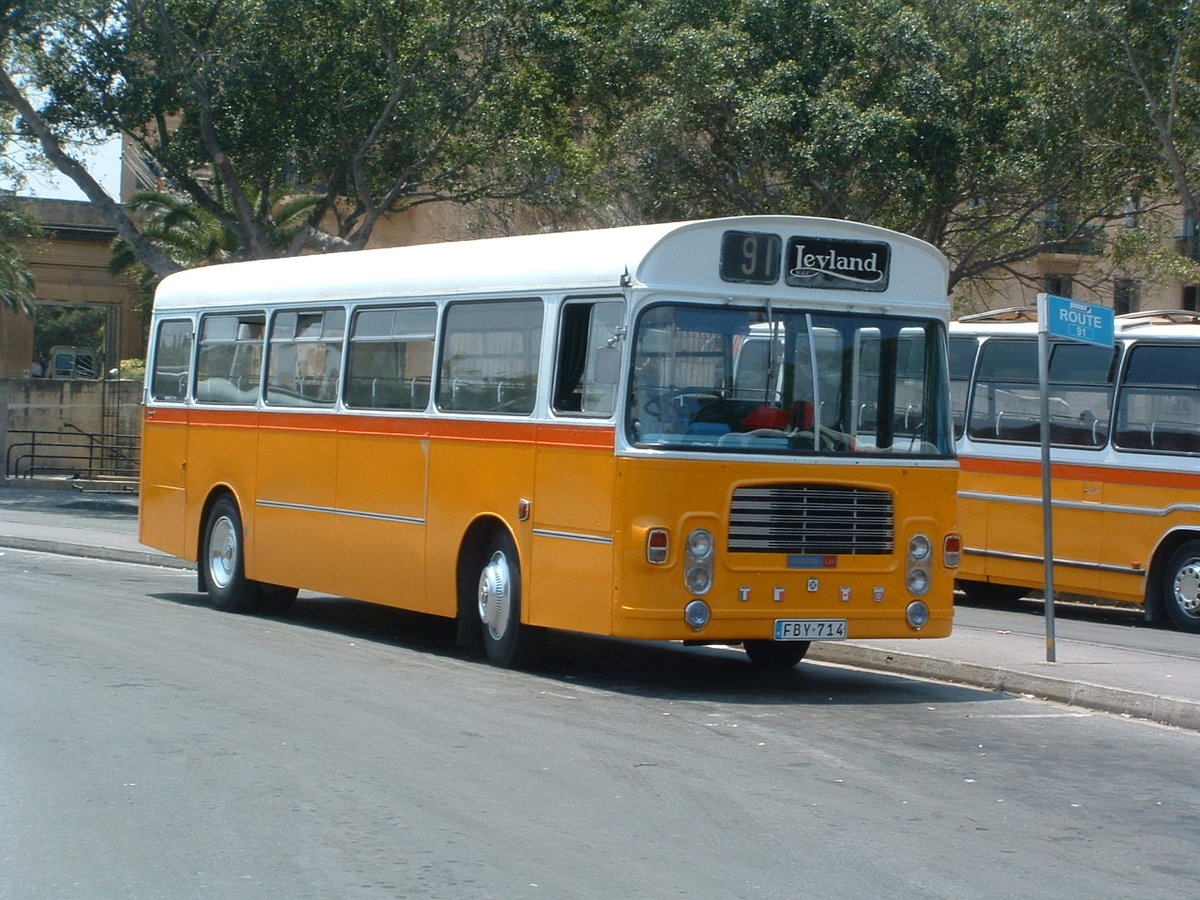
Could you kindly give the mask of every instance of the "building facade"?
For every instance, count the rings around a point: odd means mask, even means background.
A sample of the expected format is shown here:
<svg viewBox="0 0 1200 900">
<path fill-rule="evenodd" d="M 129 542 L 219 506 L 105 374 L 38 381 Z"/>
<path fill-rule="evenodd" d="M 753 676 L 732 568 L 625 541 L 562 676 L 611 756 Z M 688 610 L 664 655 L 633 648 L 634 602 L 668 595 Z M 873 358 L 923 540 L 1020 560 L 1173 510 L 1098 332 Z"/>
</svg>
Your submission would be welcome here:
<svg viewBox="0 0 1200 900">
<path fill-rule="evenodd" d="M 14 198 L 14 203 L 21 211 L 41 225 L 45 238 L 34 245 L 26 260 L 35 280 L 36 304 L 89 308 L 103 315 L 103 327 L 96 346 L 87 348 L 98 353 L 105 369 L 115 367 L 121 359 L 144 357 L 144 322 L 135 285 L 125 277 L 112 275 L 108 269 L 111 243 L 116 236 L 115 229 L 88 202 L 52 199 Z M 34 321 L 23 314 L 0 307 L 0 377 L 22 377 L 30 372 L 34 354 Z"/>
</svg>

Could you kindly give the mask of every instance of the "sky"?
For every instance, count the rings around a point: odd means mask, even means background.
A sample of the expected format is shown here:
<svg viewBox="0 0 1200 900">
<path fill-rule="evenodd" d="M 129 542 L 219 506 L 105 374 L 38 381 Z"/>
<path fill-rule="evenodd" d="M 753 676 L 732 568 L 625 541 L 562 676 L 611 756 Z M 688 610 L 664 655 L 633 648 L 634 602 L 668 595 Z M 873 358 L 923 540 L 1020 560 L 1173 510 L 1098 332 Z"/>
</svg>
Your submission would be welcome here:
<svg viewBox="0 0 1200 900">
<path fill-rule="evenodd" d="M 79 153 L 78 158 L 114 199 L 119 199 L 121 162 L 120 139 L 116 139 L 82 154 L 76 147 L 67 152 Z M 85 196 L 70 179 L 56 172 L 44 173 L 39 170 L 28 170 L 27 181 L 19 195 L 53 199 L 86 200 Z M 3 184 L 2 187 L 11 188 L 11 184 Z"/>
</svg>

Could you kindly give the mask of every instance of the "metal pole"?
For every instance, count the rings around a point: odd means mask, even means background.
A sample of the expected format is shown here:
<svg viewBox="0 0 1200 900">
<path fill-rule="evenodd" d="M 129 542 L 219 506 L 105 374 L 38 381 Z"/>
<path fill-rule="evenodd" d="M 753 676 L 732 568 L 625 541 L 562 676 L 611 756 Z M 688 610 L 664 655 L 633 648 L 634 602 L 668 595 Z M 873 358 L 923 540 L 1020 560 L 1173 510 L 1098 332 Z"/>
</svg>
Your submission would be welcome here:
<svg viewBox="0 0 1200 900">
<path fill-rule="evenodd" d="M 1048 303 L 1045 294 L 1038 294 L 1038 357 L 1040 398 L 1043 531 L 1044 576 L 1045 586 L 1045 633 L 1046 661 L 1056 662 L 1054 607 L 1054 565 L 1053 542 L 1052 487 L 1052 468 L 1050 450 L 1049 359 L 1048 320 Z"/>
</svg>

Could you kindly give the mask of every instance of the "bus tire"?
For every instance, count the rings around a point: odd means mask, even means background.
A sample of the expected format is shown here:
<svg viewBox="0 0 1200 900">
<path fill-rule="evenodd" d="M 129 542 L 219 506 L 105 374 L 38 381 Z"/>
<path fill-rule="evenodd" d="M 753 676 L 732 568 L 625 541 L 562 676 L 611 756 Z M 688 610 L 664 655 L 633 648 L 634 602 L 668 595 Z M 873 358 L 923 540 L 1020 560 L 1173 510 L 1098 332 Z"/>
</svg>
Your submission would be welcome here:
<svg viewBox="0 0 1200 900">
<path fill-rule="evenodd" d="M 1162 587 L 1162 599 L 1168 615 L 1180 630 L 1191 633 L 1200 633 L 1200 540 L 1191 540 L 1181 545 L 1171 556 L 1164 571 Z"/>
<path fill-rule="evenodd" d="M 219 498 L 213 504 L 205 521 L 204 536 L 200 565 L 204 567 L 204 576 L 210 601 L 215 608 L 226 612 L 245 613 L 256 611 L 262 599 L 262 589 L 258 583 L 247 579 L 244 572 L 244 533 L 238 508 L 232 498 L 227 495 Z"/>
<path fill-rule="evenodd" d="M 797 665 L 807 654 L 811 641 L 779 641 L 760 639 L 743 641 L 743 648 L 753 666 L 761 671 L 778 672 L 789 670 Z"/>
<path fill-rule="evenodd" d="M 1015 585 L 1011 585 L 992 582 L 976 581 L 959 579 L 955 583 L 969 601 L 978 603 L 1003 605 L 1012 603 L 1027 596 L 1031 588 Z"/>
<path fill-rule="evenodd" d="M 498 530 L 478 558 L 477 605 L 483 644 L 489 662 L 498 667 L 511 668 L 527 665 L 537 657 L 541 646 L 542 630 L 521 622 L 521 576 L 519 559 L 514 541 L 506 531 Z"/>
</svg>

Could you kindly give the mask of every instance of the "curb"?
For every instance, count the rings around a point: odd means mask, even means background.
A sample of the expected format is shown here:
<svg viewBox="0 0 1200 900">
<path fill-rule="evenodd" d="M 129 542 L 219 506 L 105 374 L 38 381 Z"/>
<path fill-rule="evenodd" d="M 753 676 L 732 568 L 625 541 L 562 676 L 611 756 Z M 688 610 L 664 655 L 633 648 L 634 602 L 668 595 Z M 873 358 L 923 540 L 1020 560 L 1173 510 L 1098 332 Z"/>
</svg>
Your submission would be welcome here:
<svg viewBox="0 0 1200 900">
<path fill-rule="evenodd" d="M 194 570 L 196 565 L 183 559 L 154 551 L 147 551 L 88 545 L 84 545 L 38 539 L 0 535 L 0 548 L 50 553 L 60 555 L 186 570 Z"/>
<path fill-rule="evenodd" d="M 1200 731 L 1200 703 L 1180 698 L 1121 689 L 964 662 L 876 649 L 849 643 L 841 644 L 829 642 L 819 645 L 815 643 L 806 658 L 810 660 L 922 677 L 937 681 L 960 684 L 1013 694 L 1024 694 L 1073 706 L 1149 720 L 1194 731 Z"/>
</svg>

